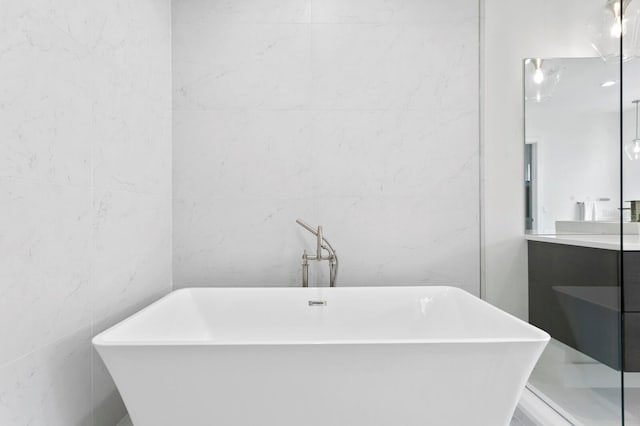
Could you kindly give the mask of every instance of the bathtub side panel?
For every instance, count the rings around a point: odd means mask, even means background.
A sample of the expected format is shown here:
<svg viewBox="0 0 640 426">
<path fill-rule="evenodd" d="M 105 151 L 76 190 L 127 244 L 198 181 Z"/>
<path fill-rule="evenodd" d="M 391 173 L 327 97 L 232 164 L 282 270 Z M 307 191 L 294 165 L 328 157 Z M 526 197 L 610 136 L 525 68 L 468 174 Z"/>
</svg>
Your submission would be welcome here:
<svg viewBox="0 0 640 426">
<path fill-rule="evenodd" d="M 528 377 L 545 344 L 538 342 L 525 343 L 483 343 L 367 345 L 197 346 L 100 347 L 99 350 L 118 386 L 135 426 L 172 426 L 186 423 L 192 426 L 276 424 L 280 426 L 350 426 L 363 423 L 372 426 L 441 424 L 490 426 L 507 425 Z"/>
</svg>

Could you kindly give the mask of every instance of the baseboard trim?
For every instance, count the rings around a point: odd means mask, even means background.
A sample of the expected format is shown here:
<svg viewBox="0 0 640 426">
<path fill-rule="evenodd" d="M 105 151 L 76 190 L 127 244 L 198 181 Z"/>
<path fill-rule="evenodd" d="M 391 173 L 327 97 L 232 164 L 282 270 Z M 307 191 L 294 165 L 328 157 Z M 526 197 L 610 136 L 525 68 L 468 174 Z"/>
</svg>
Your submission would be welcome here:
<svg viewBox="0 0 640 426">
<path fill-rule="evenodd" d="M 582 426 L 581 423 L 574 419 L 567 413 L 561 413 L 553 407 L 540 396 L 535 388 L 528 384 L 524 390 L 519 405 L 520 410 L 531 420 L 539 426 Z"/>
</svg>

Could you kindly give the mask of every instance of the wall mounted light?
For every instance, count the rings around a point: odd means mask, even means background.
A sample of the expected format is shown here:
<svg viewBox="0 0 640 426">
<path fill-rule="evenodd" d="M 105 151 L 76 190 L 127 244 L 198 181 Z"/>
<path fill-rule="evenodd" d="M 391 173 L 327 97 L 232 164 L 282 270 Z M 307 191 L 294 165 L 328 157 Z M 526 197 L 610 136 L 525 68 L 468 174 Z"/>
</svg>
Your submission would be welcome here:
<svg viewBox="0 0 640 426">
<path fill-rule="evenodd" d="M 560 79 L 560 69 L 552 65 L 553 64 L 540 58 L 525 59 L 525 100 L 533 102 L 543 102 L 551 97 Z"/>
<path fill-rule="evenodd" d="M 627 61 L 636 57 L 640 56 L 639 37 L 640 13 L 639 0 L 605 0 L 605 5 L 589 20 L 588 27 L 591 44 L 598 54 L 606 61 L 620 62 L 621 38 L 623 39 L 622 48 L 622 60 Z"/>
<path fill-rule="evenodd" d="M 640 99 L 632 101 L 635 105 L 636 109 L 636 119 L 635 138 L 630 141 L 625 143 L 624 147 L 625 153 L 630 160 L 640 160 L 640 139 L 638 133 L 638 106 L 640 102 Z"/>
<path fill-rule="evenodd" d="M 533 76 L 533 82 L 538 85 L 542 84 L 544 80 L 544 72 L 542 71 L 542 67 L 543 59 L 537 58 L 538 59 L 533 59 L 533 64 L 535 68 L 535 70 Z"/>
</svg>

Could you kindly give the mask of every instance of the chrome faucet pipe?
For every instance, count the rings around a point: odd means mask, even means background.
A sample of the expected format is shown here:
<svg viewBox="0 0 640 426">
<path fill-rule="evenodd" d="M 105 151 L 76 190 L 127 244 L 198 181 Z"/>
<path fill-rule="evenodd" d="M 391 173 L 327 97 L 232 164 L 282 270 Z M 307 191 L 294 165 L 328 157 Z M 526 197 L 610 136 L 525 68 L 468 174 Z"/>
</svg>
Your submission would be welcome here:
<svg viewBox="0 0 640 426">
<path fill-rule="evenodd" d="M 311 233 L 316 236 L 316 255 L 308 255 L 305 249 L 302 257 L 303 275 L 303 287 L 308 287 L 308 260 L 315 260 L 317 261 L 328 260 L 330 268 L 330 288 L 335 286 L 338 269 L 338 258 L 335 251 L 327 239 L 323 235 L 322 226 L 320 226 L 316 229 L 299 219 L 295 219 L 297 223 Z M 322 250 L 324 249 L 329 255 L 323 255 Z"/>
<path fill-rule="evenodd" d="M 303 278 L 302 286 L 304 287 L 308 287 L 308 257 L 306 251 L 307 250 L 304 250 L 302 258 L 302 280 Z"/>
<path fill-rule="evenodd" d="M 321 260 L 322 258 L 322 244 L 323 240 L 322 231 L 322 227 L 318 225 L 317 232 L 317 249 L 316 253 L 317 260 Z"/>
</svg>

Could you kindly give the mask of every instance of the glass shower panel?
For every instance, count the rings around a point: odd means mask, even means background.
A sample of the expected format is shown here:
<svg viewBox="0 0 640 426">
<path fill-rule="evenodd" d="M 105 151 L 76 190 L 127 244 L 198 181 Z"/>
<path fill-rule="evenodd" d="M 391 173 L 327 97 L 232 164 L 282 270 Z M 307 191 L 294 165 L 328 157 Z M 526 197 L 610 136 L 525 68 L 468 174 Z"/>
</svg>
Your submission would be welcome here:
<svg viewBox="0 0 640 426">
<path fill-rule="evenodd" d="M 640 224 L 640 135 L 639 131 L 640 77 L 640 0 L 622 2 L 622 40 L 621 47 L 623 60 L 621 72 L 620 98 L 621 124 L 620 155 L 622 171 L 622 210 L 624 219 L 636 224 Z M 622 240 L 623 257 L 621 262 L 623 319 L 624 375 L 624 411 L 625 425 L 640 425 L 640 235 L 625 233 Z"/>
<path fill-rule="evenodd" d="M 623 425 L 622 371 L 623 363 L 621 313 L 621 229 L 627 232 L 640 231 L 635 223 L 621 223 L 620 98 L 620 61 L 592 58 L 528 58 L 523 64 L 525 120 L 525 226 L 528 250 L 528 271 L 529 321 L 548 332 L 552 338 L 530 378 L 528 388 L 574 425 Z"/>
</svg>

